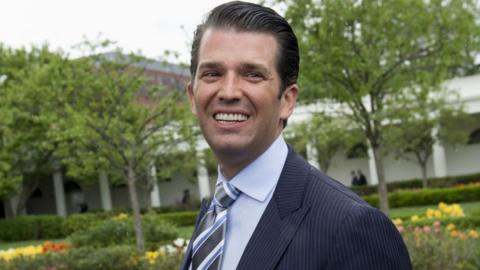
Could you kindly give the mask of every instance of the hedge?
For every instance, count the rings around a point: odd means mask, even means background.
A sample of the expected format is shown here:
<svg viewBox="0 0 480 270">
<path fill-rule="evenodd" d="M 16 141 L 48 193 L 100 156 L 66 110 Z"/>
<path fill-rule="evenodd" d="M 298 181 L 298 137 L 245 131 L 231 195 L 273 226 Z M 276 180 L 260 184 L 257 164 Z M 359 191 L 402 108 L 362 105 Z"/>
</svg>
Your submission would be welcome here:
<svg viewBox="0 0 480 270">
<path fill-rule="evenodd" d="M 439 204 L 439 202 L 450 203 L 480 201 L 480 185 L 474 184 L 476 185 L 469 185 L 458 187 L 447 188 L 425 189 L 413 191 L 401 191 L 390 193 L 388 194 L 389 206 L 393 208 L 398 207 L 418 206 Z M 373 195 L 365 196 L 362 198 L 374 207 L 379 207 L 379 199 L 377 194 Z"/>
<path fill-rule="evenodd" d="M 430 188 L 444 188 L 453 187 L 457 185 L 465 184 L 474 183 L 480 182 L 480 172 L 475 174 L 471 174 L 447 177 L 431 178 L 427 179 L 429 189 Z M 387 182 L 387 188 L 389 192 L 393 192 L 408 189 L 419 189 L 423 187 L 421 179 L 411 179 L 409 180 L 404 180 L 392 182 Z M 378 185 L 372 185 L 370 186 L 352 186 L 351 189 L 359 195 L 362 196 L 374 194 L 378 192 Z"/>
<path fill-rule="evenodd" d="M 45 239 L 62 238 L 66 236 L 63 224 L 64 218 L 53 215 L 33 215 L 29 216 L 21 216 L 11 219 L 0 220 L 0 240 L 7 241 L 19 241 L 26 240 Z"/>
<path fill-rule="evenodd" d="M 39 215 L 21 216 L 10 219 L 0 220 L 0 241 L 12 241 L 35 240 L 45 239 L 64 238 L 76 232 L 80 232 L 90 230 L 102 222 L 110 219 L 114 216 L 110 213 L 102 212 L 93 213 L 73 214 L 67 218 L 63 218 L 55 215 Z M 145 214 L 144 219 L 154 216 L 159 220 L 178 226 L 189 226 L 194 225 L 198 212 L 193 211 L 187 212 L 166 213 L 158 214 Z"/>
</svg>

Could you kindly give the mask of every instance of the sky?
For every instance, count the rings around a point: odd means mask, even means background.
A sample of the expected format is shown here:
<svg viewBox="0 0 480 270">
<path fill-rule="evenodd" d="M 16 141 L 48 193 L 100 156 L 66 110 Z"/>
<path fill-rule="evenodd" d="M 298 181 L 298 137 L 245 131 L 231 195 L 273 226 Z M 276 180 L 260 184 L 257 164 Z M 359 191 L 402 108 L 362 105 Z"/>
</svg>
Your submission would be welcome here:
<svg viewBox="0 0 480 270">
<path fill-rule="evenodd" d="M 129 52 L 142 52 L 142 54 L 153 59 L 157 59 L 162 56 L 165 50 L 175 50 L 181 54 L 180 59 L 183 63 L 189 61 L 189 50 L 188 45 L 192 38 L 193 32 L 209 10 L 221 3 L 228 2 L 224 0 L 98 0 L 0 0 L 0 42 L 7 46 L 15 48 L 26 46 L 48 43 L 51 49 L 60 49 L 74 57 L 79 52 L 70 48 L 86 39 L 91 40 L 107 39 L 116 41 L 118 46 Z"/>
</svg>

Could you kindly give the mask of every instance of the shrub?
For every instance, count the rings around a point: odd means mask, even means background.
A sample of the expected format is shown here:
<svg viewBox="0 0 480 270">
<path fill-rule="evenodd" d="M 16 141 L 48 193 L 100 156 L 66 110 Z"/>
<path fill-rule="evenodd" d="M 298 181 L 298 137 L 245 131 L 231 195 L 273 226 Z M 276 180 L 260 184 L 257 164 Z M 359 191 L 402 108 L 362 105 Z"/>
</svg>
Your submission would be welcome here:
<svg viewBox="0 0 480 270">
<path fill-rule="evenodd" d="M 29 216 L 22 216 L 11 219 L 0 220 L 0 240 L 7 241 L 14 241 L 31 240 L 55 238 L 62 238 L 66 236 L 66 232 L 63 228 L 63 224 L 64 218 L 53 215 L 33 215 Z"/>
<path fill-rule="evenodd" d="M 70 240 L 72 244 L 78 247 L 87 246 L 96 247 L 96 248 L 109 246 L 135 243 L 135 233 L 132 219 L 122 215 L 121 218 L 114 218 L 103 221 L 88 230 L 83 231 L 79 231 L 71 235 Z M 142 222 L 145 238 L 147 248 L 158 245 L 160 243 L 173 240 L 177 237 L 177 232 L 174 226 L 162 220 L 156 215 L 145 215 Z"/>
<path fill-rule="evenodd" d="M 451 187 L 462 184 L 476 183 L 480 182 L 480 173 L 475 173 L 477 174 L 472 174 L 447 177 L 431 178 L 427 179 L 429 188 L 446 188 Z M 410 180 L 404 180 L 392 182 L 388 182 L 387 185 L 388 191 L 393 192 L 408 189 L 419 189 L 423 187 L 421 179 L 412 179 Z M 371 186 L 352 186 L 351 189 L 359 195 L 362 196 L 374 194 L 378 192 L 378 185 L 373 185 Z"/>
<path fill-rule="evenodd" d="M 198 214 L 198 211 L 192 211 L 190 212 L 179 212 L 165 213 L 159 214 L 159 215 L 161 219 L 177 226 L 187 226 L 194 225 L 195 223 L 196 218 Z"/>
<path fill-rule="evenodd" d="M 81 214 L 74 214 L 65 219 L 63 226 L 67 235 L 69 235 L 75 232 L 88 230 L 96 225 L 100 222 L 108 218 L 108 215 L 105 213 L 83 213 Z"/>
<path fill-rule="evenodd" d="M 414 191 L 401 191 L 390 193 L 388 194 L 389 204 L 391 208 L 396 207 L 419 206 L 436 204 L 440 202 L 451 203 L 478 201 L 480 200 L 480 185 L 475 184 L 473 185 L 469 185 L 457 187 L 437 189 L 425 189 Z M 378 199 L 378 195 L 374 195 L 364 196 L 363 199 L 373 206 L 378 207 L 379 204 Z"/>
</svg>

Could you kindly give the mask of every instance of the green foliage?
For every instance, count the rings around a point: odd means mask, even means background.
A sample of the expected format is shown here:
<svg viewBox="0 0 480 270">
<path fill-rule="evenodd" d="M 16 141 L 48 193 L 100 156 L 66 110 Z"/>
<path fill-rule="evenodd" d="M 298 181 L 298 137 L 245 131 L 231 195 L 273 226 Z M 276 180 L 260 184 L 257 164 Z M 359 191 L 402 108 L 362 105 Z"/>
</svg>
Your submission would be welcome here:
<svg viewBox="0 0 480 270">
<path fill-rule="evenodd" d="M 144 259 L 142 254 L 137 253 L 134 246 L 124 245 L 120 245 L 102 248 L 84 247 L 72 249 L 67 252 L 50 253 L 34 256 L 36 257 L 18 257 L 8 262 L 4 262 L 0 263 L 0 270 L 16 270 L 20 269 L 39 270 L 49 269 L 64 270 L 90 270 L 94 269 L 111 270 L 166 270 L 179 269 L 183 257 L 183 253 L 178 253 L 159 256 L 151 263 Z"/>
<path fill-rule="evenodd" d="M 476 228 L 480 228 L 480 216 L 467 216 L 463 217 L 450 217 L 438 219 L 436 219 L 441 225 L 446 226 L 449 224 L 454 224 L 457 228 L 466 230 L 469 229 Z M 410 226 L 429 226 L 433 223 L 432 219 L 427 219 L 425 218 L 414 221 L 405 218 L 405 221 L 403 221 L 403 225 L 406 227 Z"/>
<path fill-rule="evenodd" d="M 412 263 L 413 269 L 420 269 L 429 270 L 434 269 L 465 270 L 470 269 L 472 270 L 480 268 L 480 242 L 478 239 L 454 237 L 450 236 L 447 230 L 434 232 L 434 228 L 430 227 L 431 223 L 422 227 L 412 228 L 402 233 L 403 238 L 407 246 Z"/>
<path fill-rule="evenodd" d="M 39 172 L 51 170 L 56 165 L 54 157 L 60 139 L 56 134 L 58 130 L 55 125 L 58 121 L 59 117 L 58 113 L 64 105 L 56 98 L 62 95 L 62 68 L 65 64 L 65 58 L 59 53 L 51 52 L 47 47 L 15 50 L 0 46 L 0 76 L 6 79 L 0 83 L 0 135 L 0 196 L 4 198 L 16 191 L 20 191 L 20 205 L 25 201 L 38 184 L 30 178 L 24 178 L 26 174 L 35 174 Z M 22 182 L 27 185 L 22 186 Z"/>
<path fill-rule="evenodd" d="M 159 217 L 163 220 L 177 226 L 185 226 L 194 225 L 196 219 L 198 215 L 198 211 L 191 211 L 187 212 L 179 212 L 165 213 L 159 214 Z"/>
<path fill-rule="evenodd" d="M 50 215 L 33 215 L 31 216 L 22 216 L 12 219 L 0 220 L 0 240 L 5 241 L 16 241 L 42 239 L 61 238 L 66 237 L 66 234 L 63 225 L 64 219 L 61 217 Z"/>
<path fill-rule="evenodd" d="M 459 104 L 463 104 L 452 94 L 447 104 L 445 96 L 439 95 L 433 97 L 426 91 L 418 88 L 416 92 L 409 92 L 403 97 L 399 95 L 399 99 L 404 99 L 400 102 L 396 101 L 403 107 L 393 110 L 395 115 L 390 116 L 391 121 L 395 123 L 386 127 L 384 132 L 387 149 L 395 154 L 397 158 L 401 158 L 412 161 L 418 164 L 422 170 L 423 187 L 427 187 L 427 165 L 433 152 L 433 148 L 434 144 L 448 144 L 453 146 L 466 143 L 468 139 L 468 128 L 471 124 L 472 120 Z"/>
<path fill-rule="evenodd" d="M 287 142 L 293 145 L 296 150 L 302 152 L 302 150 L 306 150 L 309 144 L 314 148 L 317 157 L 317 161 L 324 172 L 327 172 L 329 168 L 331 160 L 336 153 L 341 150 L 345 150 L 350 147 L 355 143 L 362 141 L 362 136 L 355 136 L 357 132 L 353 130 L 354 125 L 348 119 L 342 118 L 335 118 L 322 113 L 315 113 L 310 120 L 301 123 L 287 126 L 285 135 Z"/>
<path fill-rule="evenodd" d="M 67 236 L 75 232 L 85 231 L 92 228 L 102 221 L 110 217 L 110 215 L 106 213 L 101 212 L 99 213 L 87 213 L 75 214 L 68 216 L 63 223 L 63 227 Z"/>
<path fill-rule="evenodd" d="M 85 231 L 78 231 L 71 235 L 70 239 L 73 245 L 77 247 L 89 246 L 97 248 L 101 247 L 105 247 L 123 244 L 131 244 L 135 243 L 135 234 L 132 219 L 130 218 L 111 218 L 103 221 Z M 163 243 L 174 239 L 177 237 L 177 233 L 175 229 L 171 224 L 167 223 L 157 216 L 153 215 L 145 215 L 143 218 L 143 228 L 145 235 L 145 239 L 148 246 L 158 246 L 159 243 Z"/>
<path fill-rule="evenodd" d="M 438 204 L 439 202 L 452 203 L 478 201 L 480 200 L 480 185 L 470 185 L 459 187 L 436 189 L 426 189 L 415 191 L 400 191 L 387 194 L 389 202 L 392 207 L 396 207 L 417 206 Z M 371 195 L 367 196 L 364 196 L 363 199 L 373 206 L 378 207 L 378 195 Z"/>
<path fill-rule="evenodd" d="M 383 162 L 385 140 L 382 126 L 386 123 L 395 123 L 392 117 L 408 108 L 405 97 L 413 98 L 418 94 L 428 97 L 438 93 L 439 86 L 445 79 L 464 71 L 475 65 L 475 58 L 480 46 L 477 2 L 472 0 L 452 1 L 420 1 L 414 0 L 382 1 L 378 0 L 366 1 L 348 0 L 344 1 L 328 0 L 321 1 L 307 0 L 275 0 L 286 5 L 286 17 L 292 25 L 299 39 L 302 72 L 299 83 L 304 86 L 299 97 L 305 101 L 333 101 L 339 104 L 337 113 L 350 118 L 365 135 L 373 151 L 376 161 L 382 212 L 388 212 L 387 190 Z"/>
<path fill-rule="evenodd" d="M 480 182 L 480 173 L 478 174 L 473 174 L 454 176 L 447 177 L 431 178 L 427 179 L 429 187 L 434 188 L 439 188 L 452 187 L 458 185 Z M 418 179 L 412 179 L 410 180 L 404 180 L 392 182 L 387 183 L 388 190 L 392 192 L 408 189 L 417 189 L 422 188 L 422 180 Z M 356 193 L 361 196 L 370 195 L 376 193 L 379 188 L 375 185 L 371 185 L 369 186 L 352 186 L 351 189 Z"/>
</svg>

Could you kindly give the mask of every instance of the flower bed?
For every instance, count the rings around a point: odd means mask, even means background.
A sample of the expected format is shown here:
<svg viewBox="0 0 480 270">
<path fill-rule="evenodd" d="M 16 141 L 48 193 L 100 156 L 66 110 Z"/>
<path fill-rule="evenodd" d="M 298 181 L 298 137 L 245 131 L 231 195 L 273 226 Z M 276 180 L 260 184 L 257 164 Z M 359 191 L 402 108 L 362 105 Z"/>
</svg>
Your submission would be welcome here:
<svg viewBox="0 0 480 270">
<path fill-rule="evenodd" d="M 447 269 L 451 270 L 462 269 L 480 269 L 480 246 L 479 231 L 473 226 L 466 226 L 462 222 L 462 229 L 452 223 L 447 223 L 444 221 L 465 219 L 465 215 L 461 206 L 457 204 L 448 204 L 441 202 L 436 209 L 430 208 L 426 210 L 424 215 L 413 215 L 409 220 L 395 219 L 393 221 L 403 238 L 408 248 L 414 269 Z"/>
<path fill-rule="evenodd" d="M 11 248 L 7 250 L 0 250 L 0 260 L 7 261 L 7 262 L 14 259 L 18 257 L 34 257 L 38 255 L 43 254 L 50 252 L 57 252 L 67 250 L 69 247 L 69 245 L 65 243 L 54 243 L 46 241 L 43 245 L 32 245 L 24 247 L 16 248 Z"/>
<path fill-rule="evenodd" d="M 103 248 L 84 247 L 78 248 L 73 247 L 63 244 L 46 243 L 42 245 L 11 249 L 0 253 L 0 270 L 33 269 L 66 270 L 89 270 L 93 269 L 112 270 L 165 270 L 178 269 L 183 258 L 188 242 L 182 239 L 176 239 L 172 244 L 164 245 L 156 250 L 148 251 L 142 254 L 137 253 L 134 246 L 124 245 L 120 245 Z"/>
</svg>

